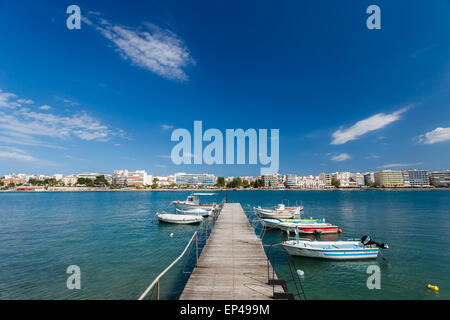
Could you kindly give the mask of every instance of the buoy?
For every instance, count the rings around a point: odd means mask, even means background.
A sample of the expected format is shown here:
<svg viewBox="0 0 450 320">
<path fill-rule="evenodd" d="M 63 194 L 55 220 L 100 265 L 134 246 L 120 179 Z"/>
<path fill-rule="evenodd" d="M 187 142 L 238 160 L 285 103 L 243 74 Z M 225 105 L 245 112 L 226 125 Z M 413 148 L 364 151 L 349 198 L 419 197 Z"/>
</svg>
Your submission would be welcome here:
<svg viewBox="0 0 450 320">
<path fill-rule="evenodd" d="M 310 217 L 310 221 L 311 220 L 314 218 Z"/>
<path fill-rule="evenodd" d="M 429 284 L 427 286 L 428 289 L 436 291 L 439 291 L 439 288 L 436 286 Z"/>
<path fill-rule="evenodd" d="M 341 233 L 343 232 L 342 229 L 338 229 L 338 232 Z"/>
<path fill-rule="evenodd" d="M 293 219 L 295 219 L 296 218 L 294 214 Z"/>
<path fill-rule="evenodd" d="M 173 237 L 174 234 L 172 233 L 170 233 L 170 237 Z"/>
<path fill-rule="evenodd" d="M 303 277 L 304 275 L 304 271 L 299 269 L 298 268 L 297 273 L 300 277 Z"/>
</svg>

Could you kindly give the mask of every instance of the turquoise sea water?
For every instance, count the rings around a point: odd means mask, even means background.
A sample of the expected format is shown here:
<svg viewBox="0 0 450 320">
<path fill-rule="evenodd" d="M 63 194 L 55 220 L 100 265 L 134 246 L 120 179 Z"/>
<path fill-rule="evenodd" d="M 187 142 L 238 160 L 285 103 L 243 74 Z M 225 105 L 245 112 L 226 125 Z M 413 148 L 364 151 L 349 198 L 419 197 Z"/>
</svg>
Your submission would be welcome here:
<svg viewBox="0 0 450 320">
<path fill-rule="evenodd" d="M 196 229 L 206 230 L 207 225 L 199 226 L 159 224 L 154 217 L 156 211 L 164 210 L 172 200 L 185 199 L 189 192 L 81 192 L 77 193 L 0 193 L 0 299 L 136 299 L 159 273 L 179 255 Z M 297 257 L 295 261 L 296 266 L 304 271 L 303 286 L 308 299 L 450 299 L 450 191 L 228 191 L 228 202 L 241 202 L 244 210 L 254 205 L 269 206 L 288 200 L 292 203 L 302 200 L 305 207 L 305 216 L 324 217 L 344 230 L 343 239 L 370 234 L 376 241 L 389 243 L 390 249 L 383 252 L 386 259 L 367 262 L 334 262 Z M 193 256 L 192 251 L 189 259 L 183 259 L 164 279 L 161 285 L 161 298 L 177 298 L 187 280 L 192 264 Z M 381 270 L 381 290 L 370 290 L 366 288 L 367 266 L 378 263 Z M 290 276 L 286 263 L 288 259 L 280 247 L 275 246 L 269 252 L 276 257 L 276 270 L 279 276 L 288 280 Z M 66 268 L 70 265 L 78 265 L 81 269 L 81 290 L 68 290 Z M 270 230 L 264 233 L 263 242 L 267 245 L 281 242 L 287 236 L 278 231 Z M 425 288 L 429 282 L 441 288 L 438 294 Z M 219 202 L 226 193 L 222 192 L 212 200 Z"/>
</svg>

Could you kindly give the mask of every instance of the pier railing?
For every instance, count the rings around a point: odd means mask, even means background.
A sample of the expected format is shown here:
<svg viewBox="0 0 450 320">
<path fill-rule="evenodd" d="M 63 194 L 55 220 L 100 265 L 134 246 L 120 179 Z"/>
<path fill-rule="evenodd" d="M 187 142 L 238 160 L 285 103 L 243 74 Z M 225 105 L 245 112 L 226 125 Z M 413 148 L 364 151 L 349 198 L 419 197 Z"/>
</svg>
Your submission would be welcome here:
<svg viewBox="0 0 450 320">
<path fill-rule="evenodd" d="M 142 294 L 139 298 L 138 300 L 143 300 L 150 292 L 150 299 L 153 299 L 154 295 L 156 298 L 156 300 L 159 300 L 160 286 L 160 281 L 163 276 L 183 257 L 195 239 L 196 253 L 196 259 L 195 266 L 197 265 L 198 259 L 198 231 L 196 231 L 191 238 L 182 253 L 165 269 L 160 273 L 150 285 Z"/>
<path fill-rule="evenodd" d="M 163 276 L 184 256 L 195 240 L 195 245 L 196 257 L 194 269 L 197 265 L 199 256 L 199 238 L 206 243 L 208 239 L 214 225 L 220 213 L 223 206 L 225 202 L 225 198 L 218 206 L 218 208 L 209 219 L 208 223 L 204 224 L 204 228 L 200 228 L 200 230 L 196 231 L 190 239 L 188 243 L 181 254 L 164 270 L 160 273 L 145 291 L 141 295 L 138 300 L 143 300 L 148 294 L 150 299 L 156 298 L 156 300 L 159 300 L 160 288 L 160 281 Z M 189 250 L 188 256 L 189 258 L 191 250 Z M 183 273 L 185 273 L 184 271 L 186 264 L 183 269 Z M 202 239 L 204 235 L 204 240 Z"/>
</svg>

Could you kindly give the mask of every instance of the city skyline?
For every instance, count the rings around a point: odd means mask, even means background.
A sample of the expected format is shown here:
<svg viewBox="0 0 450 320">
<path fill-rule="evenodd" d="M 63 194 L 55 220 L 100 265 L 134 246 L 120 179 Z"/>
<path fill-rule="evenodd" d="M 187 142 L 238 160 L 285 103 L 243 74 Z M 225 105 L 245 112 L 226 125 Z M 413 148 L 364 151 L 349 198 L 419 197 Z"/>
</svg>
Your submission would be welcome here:
<svg viewBox="0 0 450 320">
<path fill-rule="evenodd" d="M 450 60 L 450 40 L 449 1 L 439 1 L 411 6 L 379 0 L 382 13 L 382 30 L 368 30 L 365 26 L 368 1 L 328 3 L 326 7 L 316 3 L 278 4 L 264 1 L 258 6 L 236 2 L 221 4 L 205 2 L 190 4 L 131 1 L 113 6 L 105 1 L 84 1 L 77 1 L 83 17 L 81 30 L 68 30 L 66 26 L 66 5 L 52 2 L 27 3 L 27 10 L 17 1 L 0 1 L 0 34 L 7 49 L 0 52 L 0 168 L 3 175 L 13 172 L 40 172 L 44 174 L 83 172 L 112 172 L 115 168 L 143 169 L 157 176 L 177 172 L 213 172 L 217 176 L 259 175 L 260 165 L 174 165 L 169 156 L 175 143 L 170 141 L 171 132 L 179 127 L 193 130 L 193 121 L 202 120 L 205 128 L 280 129 L 280 172 L 307 175 L 311 173 L 346 171 L 355 172 L 377 171 L 381 169 L 425 168 L 431 171 L 447 170 L 450 157 Z M 233 14 L 233 23 L 227 18 Z"/>
</svg>

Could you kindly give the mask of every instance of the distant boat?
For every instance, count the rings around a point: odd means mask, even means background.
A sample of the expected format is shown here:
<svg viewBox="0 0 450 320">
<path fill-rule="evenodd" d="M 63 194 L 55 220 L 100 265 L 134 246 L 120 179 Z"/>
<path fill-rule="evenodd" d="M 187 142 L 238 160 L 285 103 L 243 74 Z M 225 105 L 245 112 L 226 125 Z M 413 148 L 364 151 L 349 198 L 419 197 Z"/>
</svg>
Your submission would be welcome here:
<svg viewBox="0 0 450 320">
<path fill-rule="evenodd" d="M 212 210 L 215 204 L 201 204 L 200 201 L 199 196 L 205 196 L 214 195 L 216 194 L 206 193 L 203 193 L 199 194 L 192 194 L 188 196 L 186 200 L 182 201 L 178 200 L 171 203 L 175 205 L 176 209 L 183 210 L 188 210 L 198 208 L 206 210 Z"/>
<path fill-rule="evenodd" d="M 200 223 L 205 219 L 201 216 L 197 215 L 187 215 L 173 214 L 157 213 L 156 215 L 160 222 L 170 223 L 177 224 L 193 224 Z"/>
<path fill-rule="evenodd" d="M 368 236 L 364 236 L 360 241 L 322 241 L 300 240 L 298 237 L 297 240 L 291 240 L 283 242 L 282 245 L 290 255 L 336 260 L 346 260 L 369 259 L 373 259 L 377 258 L 380 248 L 386 249 L 389 247 L 384 244 L 379 244 L 375 242 Z"/>
<path fill-rule="evenodd" d="M 284 204 L 279 204 L 279 205 L 275 207 L 272 209 L 261 208 L 260 206 L 256 207 L 254 207 L 254 209 L 261 218 L 271 218 L 275 219 L 284 218 L 292 218 L 300 215 L 302 210 L 303 210 L 303 206 L 293 207 L 287 207 L 286 208 Z"/>
<path fill-rule="evenodd" d="M 298 228 L 298 232 L 304 234 L 320 234 L 339 233 L 339 227 L 323 221 L 310 219 L 311 220 L 305 219 L 263 219 L 264 224 L 269 227 L 275 228 L 288 232 L 286 233 L 295 232 Z"/>
</svg>

